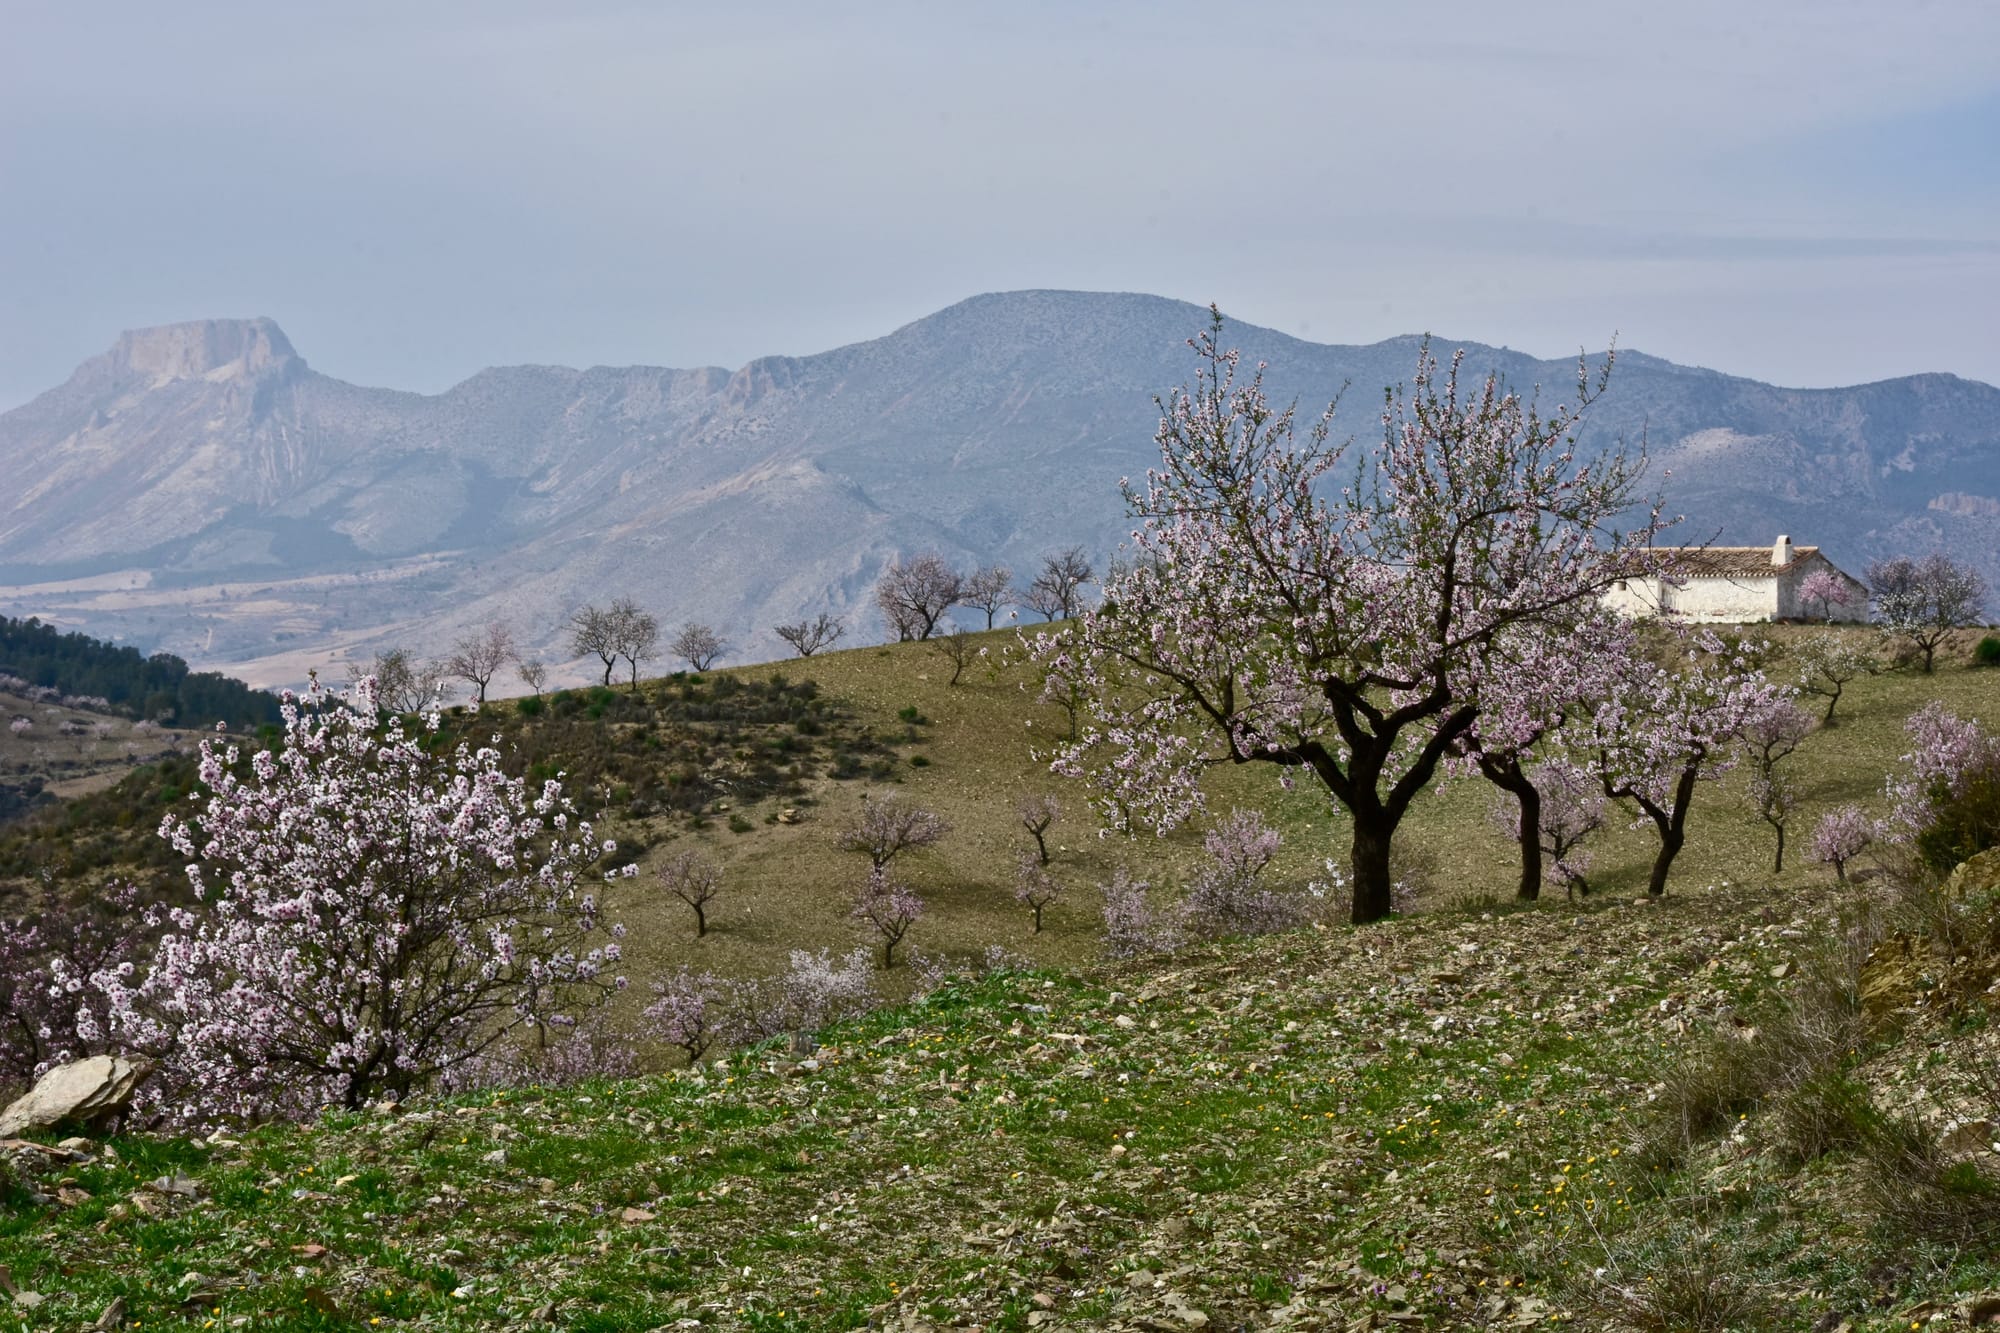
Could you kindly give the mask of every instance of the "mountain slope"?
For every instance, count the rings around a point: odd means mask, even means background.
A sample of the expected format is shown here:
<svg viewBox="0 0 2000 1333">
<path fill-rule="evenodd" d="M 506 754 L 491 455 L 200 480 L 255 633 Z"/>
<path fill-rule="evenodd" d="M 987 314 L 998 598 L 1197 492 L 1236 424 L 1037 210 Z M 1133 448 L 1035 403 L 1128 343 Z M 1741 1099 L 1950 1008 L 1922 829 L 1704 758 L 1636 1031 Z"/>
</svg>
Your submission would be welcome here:
<svg viewBox="0 0 2000 1333">
<path fill-rule="evenodd" d="M 466 627 L 504 615 L 543 653 L 563 657 L 561 622 L 581 603 L 630 593 L 670 624 L 695 617 L 719 625 L 749 654 L 777 651 L 771 623 L 826 606 L 859 620 L 878 569 L 895 552 L 937 547 L 962 562 L 1001 560 L 1025 569 L 1045 550 L 1077 540 L 1107 555 L 1125 527 L 1116 482 L 1152 461 L 1153 396 L 1191 371 L 1184 340 L 1206 322 L 1199 307 L 1141 295 L 1027 291 L 976 297 L 875 340 L 804 358 L 765 358 L 740 368 L 492 368 L 435 397 L 353 386 L 312 371 L 270 320 L 208 321 L 130 333 L 59 386 L 0 421 L 0 610 L 49 616 L 99 635 L 133 636 L 266 684 L 302 679 L 307 667 L 395 642 L 435 652 Z M 1671 507 L 1687 512 L 1691 537 L 1763 543 L 1782 530 L 1825 546 L 1850 569 L 1885 551 L 1945 545 L 1993 565 L 2000 535 L 2000 390 L 1938 374 L 1838 390 L 1788 390 L 1628 353 L 1592 423 L 1596 439 L 1646 436 Z M 1355 347 L 1318 346 L 1249 325 L 1230 326 L 1247 359 L 1269 361 L 1273 395 L 1313 410 L 1345 383 L 1344 428 L 1370 435 L 1381 387 L 1410 375 L 1416 338 Z M 1468 366 L 1562 393 L 1573 384 L 1573 364 L 1467 344 Z"/>
</svg>

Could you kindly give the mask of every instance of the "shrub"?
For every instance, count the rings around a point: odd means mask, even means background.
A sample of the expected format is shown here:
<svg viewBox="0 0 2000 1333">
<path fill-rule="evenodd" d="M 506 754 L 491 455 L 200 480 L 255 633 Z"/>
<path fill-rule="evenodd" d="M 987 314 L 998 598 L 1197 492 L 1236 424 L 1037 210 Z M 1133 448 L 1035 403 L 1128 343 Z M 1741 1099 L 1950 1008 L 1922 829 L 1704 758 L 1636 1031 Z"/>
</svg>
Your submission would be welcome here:
<svg viewBox="0 0 2000 1333">
<path fill-rule="evenodd" d="M 1990 769 L 1966 779 L 1956 791 L 1943 784 L 1934 790 L 1928 804 L 1929 820 L 1916 834 L 1915 847 L 1924 865 L 1942 874 L 1981 852 L 2000 844 L 2000 769 Z"/>
<path fill-rule="evenodd" d="M 745 1040 L 761 1040 L 789 1034 L 798 1047 L 827 1024 L 864 1012 L 876 998 L 868 949 L 859 947 L 837 960 L 824 948 L 815 953 L 793 949 L 787 972 L 748 984 L 740 990 L 739 1016 L 731 1025 L 732 1036 Z"/>
<path fill-rule="evenodd" d="M 515 700 L 515 707 L 521 715 L 529 717 L 538 717 L 544 712 L 544 700 L 538 696 L 526 696 Z"/>
<path fill-rule="evenodd" d="M 1976 645 L 1973 653 L 1974 665 L 1980 667 L 2000 667 L 2000 636 L 1987 635 L 1981 638 Z"/>
<path fill-rule="evenodd" d="M 42 904 L 32 916 L 0 921 L 0 1093 L 28 1083 L 52 1065 L 98 1052 L 110 1020 L 108 997 L 85 980 L 99 971 L 113 973 L 142 961 L 149 935 L 140 912 L 137 888 L 129 883 L 116 881 L 86 897 L 63 897 L 45 887 Z"/>
<path fill-rule="evenodd" d="M 1183 907 L 1189 923 L 1218 934 L 1260 934 L 1291 928 L 1302 921 L 1304 913 L 1292 897 L 1263 885 L 1259 880 L 1280 846 L 1280 838 L 1255 811 L 1236 811 L 1207 835 L 1203 846 L 1210 859 L 1191 884 Z"/>
<path fill-rule="evenodd" d="M 1179 912 L 1157 910 L 1150 900 L 1150 886 L 1144 881 L 1134 879 L 1123 865 L 1115 869 L 1112 880 L 1099 886 L 1102 900 L 1106 952 L 1112 957 L 1122 959 L 1176 951 L 1184 939 L 1184 924 Z"/>
</svg>

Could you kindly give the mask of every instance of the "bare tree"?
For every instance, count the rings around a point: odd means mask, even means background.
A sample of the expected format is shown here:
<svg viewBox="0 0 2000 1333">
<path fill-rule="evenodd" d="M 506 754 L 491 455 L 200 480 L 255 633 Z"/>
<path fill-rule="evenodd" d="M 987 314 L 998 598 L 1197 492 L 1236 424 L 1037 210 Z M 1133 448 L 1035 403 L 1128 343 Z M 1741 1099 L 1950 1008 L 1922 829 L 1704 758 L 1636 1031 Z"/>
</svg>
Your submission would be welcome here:
<svg viewBox="0 0 2000 1333">
<path fill-rule="evenodd" d="M 540 697 L 547 678 L 547 667 L 541 661 L 534 659 L 525 659 L 517 662 L 516 673 L 523 683 L 528 685 L 534 690 L 536 698 Z"/>
<path fill-rule="evenodd" d="M 1017 817 L 1035 842 L 1040 864 L 1046 866 L 1050 859 L 1046 841 L 1046 833 L 1061 817 L 1060 801 L 1053 795 L 1023 797 L 1017 806 Z"/>
<path fill-rule="evenodd" d="M 793 647 L 800 657 L 809 658 L 817 652 L 831 647 L 845 634 L 845 627 L 841 620 L 823 611 L 814 620 L 785 623 L 774 627 L 779 637 Z"/>
<path fill-rule="evenodd" d="M 1095 571 L 1081 546 L 1072 546 L 1045 558 L 1042 569 L 1032 582 L 1023 602 L 1048 620 L 1073 618 L 1084 609 L 1082 587 L 1095 579 Z"/>
<path fill-rule="evenodd" d="M 962 599 L 963 581 L 939 554 L 926 553 L 906 562 L 899 556 L 889 564 L 876 588 L 876 602 L 886 622 L 901 641 L 928 639 L 945 613 Z"/>
<path fill-rule="evenodd" d="M 603 684 L 608 687 L 616 664 L 620 657 L 621 627 L 616 613 L 619 603 L 614 603 L 613 608 L 607 610 L 589 604 L 571 617 L 571 651 L 578 656 L 597 655 L 603 663 Z"/>
<path fill-rule="evenodd" d="M 720 867 L 696 852 L 688 851 L 672 857 L 659 867 L 657 874 L 662 885 L 694 911 L 697 923 L 697 937 L 706 936 L 706 911 L 719 895 L 723 883 Z"/>
<path fill-rule="evenodd" d="M 1921 655 L 1924 674 L 1933 672 L 1935 651 L 1955 630 L 1982 622 L 1988 590 L 1982 575 L 1969 566 L 1959 564 L 1940 552 L 1916 562 L 1904 556 L 1871 564 L 1866 573 L 1879 621 L 1888 635 L 1909 641 Z"/>
<path fill-rule="evenodd" d="M 670 650 L 673 655 L 687 662 L 697 672 L 707 671 L 730 647 L 711 627 L 700 622 L 689 622 L 682 627 L 671 643 Z"/>
<path fill-rule="evenodd" d="M 938 634 L 930 639 L 931 649 L 950 664 L 952 670 L 947 684 L 954 687 L 959 683 L 963 670 L 976 654 L 970 643 L 970 638 L 962 628 L 954 624 L 946 631 Z"/>
<path fill-rule="evenodd" d="M 435 702 L 441 704 L 448 696 L 445 668 L 440 663 L 420 661 L 402 647 L 393 647 L 376 653 L 368 664 L 350 664 L 349 679 L 357 682 L 372 676 L 375 681 L 375 698 L 379 709 L 398 714 L 418 712 Z"/>
<path fill-rule="evenodd" d="M 474 686 L 476 692 L 475 703 L 485 703 L 487 686 L 494 676 L 516 654 L 511 629 L 503 622 L 493 622 L 480 631 L 457 640 L 450 655 L 444 661 L 444 669 L 451 676 L 468 681 Z"/>
<path fill-rule="evenodd" d="M 906 804 L 893 797 L 865 803 L 860 818 L 845 829 L 835 845 L 842 851 L 858 851 L 867 855 L 875 869 L 884 869 L 903 851 L 931 846 L 949 832 L 950 825 L 937 814 L 924 808 Z"/>
<path fill-rule="evenodd" d="M 657 619 L 628 599 L 620 599 L 613 602 L 612 613 L 617 621 L 615 646 L 618 654 L 629 662 L 631 671 L 631 689 L 636 691 L 637 675 L 640 662 L 658 655 L 660 628 Z"/>
<path fill-rule="evenodd" d="M 1008 567 L 996 565 L 978 568 L 972 575 L 965 579 L 959 600 L 960 604 L 980 610 L 985 614 L 987 631 L 993 629 L 998 610 L 1013 601 L 1012 572 Z"/>
</svg>

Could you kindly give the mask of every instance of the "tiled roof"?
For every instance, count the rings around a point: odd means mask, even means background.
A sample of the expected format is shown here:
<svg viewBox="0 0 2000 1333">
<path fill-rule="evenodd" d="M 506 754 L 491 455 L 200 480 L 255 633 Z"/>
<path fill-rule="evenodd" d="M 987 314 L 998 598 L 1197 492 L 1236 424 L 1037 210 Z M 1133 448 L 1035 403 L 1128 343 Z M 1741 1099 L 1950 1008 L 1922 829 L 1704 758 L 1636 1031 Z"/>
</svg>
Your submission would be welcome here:
<svg viewBox="0 0 2000 1333">
<path fill-rule="evenodd" d="M 1716 577 L 1721 578 L 1768 577 L 1819 554 L 1818 546 L 1793 545 L 1791 566 L 1775 566 L 1772 561 L 1773 546 L 1759 546 L 1727 546 L 1687 547 L 1664 553 L 1670 562 L 1668 572 L 1678 577 L 1689 578 Z"/>
</svg>

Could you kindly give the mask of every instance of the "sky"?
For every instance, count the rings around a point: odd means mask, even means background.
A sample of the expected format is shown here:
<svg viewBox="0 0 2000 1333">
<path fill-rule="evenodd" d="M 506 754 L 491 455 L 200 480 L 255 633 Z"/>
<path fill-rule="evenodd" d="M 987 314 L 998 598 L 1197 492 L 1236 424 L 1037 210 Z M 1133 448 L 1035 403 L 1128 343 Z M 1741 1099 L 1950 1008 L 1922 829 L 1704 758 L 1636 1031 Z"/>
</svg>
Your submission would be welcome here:
<svg viewBox="0 0 2000 1333">
<path fill-rule="evenodd" d="M 1230 3 L 709 4 L 474 1 L 138 4 L 0 1 L 0 409 L 55 385 L 124 329 L 204 317 L 270 315 L 317 370 L 358 382 L 434 393 L 490 364 L 722 364 L 867 340 L 978 292 L 1027 288 L 1141 291 L 1190 300 L 1319 342 L 1360 343 L 1423 330 L 1557 357 L 1607 344 L 1795 386 L 1847 384 L 1934 369 L 2000 384 L 2000 4 L 1677 0 L 1670 5 Z"/>
</svg>

